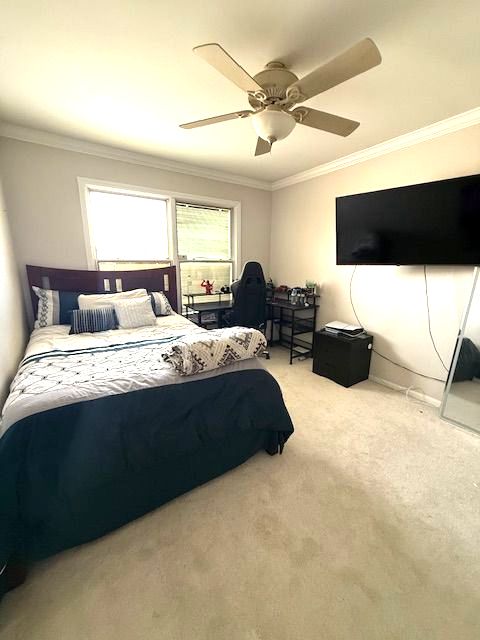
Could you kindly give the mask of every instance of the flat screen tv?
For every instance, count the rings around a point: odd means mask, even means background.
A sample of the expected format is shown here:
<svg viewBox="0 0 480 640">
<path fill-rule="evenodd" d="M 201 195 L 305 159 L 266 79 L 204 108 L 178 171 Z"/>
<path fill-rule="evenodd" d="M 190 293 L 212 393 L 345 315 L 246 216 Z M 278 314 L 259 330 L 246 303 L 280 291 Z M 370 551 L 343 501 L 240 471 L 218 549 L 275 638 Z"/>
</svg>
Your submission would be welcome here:
<svg viewBox="0 0 480 640">
<path fill-rule="evenodd" d="M 480 175 L 463 177 L 336 198 L 337 264 L 406 265 L 480 265 Z"/>
</svg>

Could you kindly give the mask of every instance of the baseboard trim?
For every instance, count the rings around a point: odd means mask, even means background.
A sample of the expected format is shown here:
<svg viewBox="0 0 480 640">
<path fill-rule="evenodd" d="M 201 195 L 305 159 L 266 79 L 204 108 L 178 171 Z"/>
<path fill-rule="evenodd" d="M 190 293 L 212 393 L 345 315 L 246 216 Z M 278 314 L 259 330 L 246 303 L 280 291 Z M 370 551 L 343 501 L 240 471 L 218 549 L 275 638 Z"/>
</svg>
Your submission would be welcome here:
<svg viewBox="0 0 480 640">
<path fill-rule="evenodd" d="M 436 407 L 440 407 L 442 401 L 412 389 L 408 394 L 409 396 L 427 404 Z M 387 387 L 396 391 L 406 393 L 408 389 L 408 387 L 403 386 L 382 378 L 373 375 L 369 375 L 369 380 Z"/>
</svg>

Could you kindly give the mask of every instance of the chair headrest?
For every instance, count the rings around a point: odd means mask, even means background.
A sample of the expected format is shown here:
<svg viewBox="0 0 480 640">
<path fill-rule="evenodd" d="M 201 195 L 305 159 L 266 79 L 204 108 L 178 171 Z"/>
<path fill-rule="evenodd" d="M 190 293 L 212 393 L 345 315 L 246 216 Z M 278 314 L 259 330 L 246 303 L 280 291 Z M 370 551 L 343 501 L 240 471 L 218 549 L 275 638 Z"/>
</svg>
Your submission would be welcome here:
<svg viewBox="0 0 480 640">
<path fill-rule="evenodd" d="M 242 272 L 241 279 L 252 277 L 259 277 L 264 279 L 263 269 L 259 262 L 251 261 L 245 264 Z"/>
</svg>

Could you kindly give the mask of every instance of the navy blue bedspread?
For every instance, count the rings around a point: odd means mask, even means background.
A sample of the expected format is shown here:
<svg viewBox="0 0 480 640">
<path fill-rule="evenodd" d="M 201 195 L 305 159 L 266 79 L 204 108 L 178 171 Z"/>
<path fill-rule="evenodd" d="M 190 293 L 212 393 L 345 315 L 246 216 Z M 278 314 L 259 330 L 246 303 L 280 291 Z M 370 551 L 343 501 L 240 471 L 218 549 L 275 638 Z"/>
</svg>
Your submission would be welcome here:
<svg viewBox="0 0 480 640">
<path fill-rule="evenodd" d="M 95 538 L 239 464 L 262 448 L 272 455 L 280 451 L 294 429 L 277 383 L 266 370 L 254 369 L 228 373 L 204 380 L 141 390 L 78 403 L 46 411 L 23 419 L 11 426 L 0 440 L 0 567 L 13 558 L 25 561 L 38 559 Z"/>
</svg>

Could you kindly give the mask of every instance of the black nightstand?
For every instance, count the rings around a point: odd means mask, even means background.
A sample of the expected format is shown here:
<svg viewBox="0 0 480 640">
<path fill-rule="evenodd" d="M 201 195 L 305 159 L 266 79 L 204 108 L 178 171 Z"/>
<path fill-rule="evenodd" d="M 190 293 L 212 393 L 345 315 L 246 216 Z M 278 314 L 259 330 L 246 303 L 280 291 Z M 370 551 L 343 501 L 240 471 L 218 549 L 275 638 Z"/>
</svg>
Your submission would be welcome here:
<svg viewBox="0 0 480 640">
<path fill-rule="evenodd" d="M 373 341 L 373 337 L 365 334 L 351 338 L 321 330 L 316 332 L 314 336 L 313 355 L 313 372 L 319 375 L 324 376 L 344 386 L 349 387 L 364 380 L 368 379 Z"/>
</svg>

